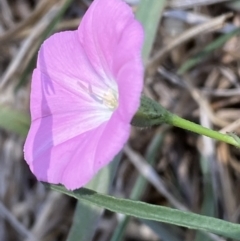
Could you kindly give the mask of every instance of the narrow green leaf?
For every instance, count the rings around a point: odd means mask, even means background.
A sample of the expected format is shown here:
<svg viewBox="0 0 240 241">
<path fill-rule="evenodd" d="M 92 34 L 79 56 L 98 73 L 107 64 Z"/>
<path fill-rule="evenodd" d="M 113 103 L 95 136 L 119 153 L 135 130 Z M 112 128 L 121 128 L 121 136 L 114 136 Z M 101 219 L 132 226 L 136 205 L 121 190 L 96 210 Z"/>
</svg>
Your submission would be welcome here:
<svg viewBox="0 0 240 241">
<path fill-rule="evenodd" d="M 42 40 L 46 39 L 53 31 L 59 21 L 61 20 L 64 15 L 64 14 L 73 1 L 74 0 L 65 0 L 65 1 L 62 6 L 58 13 L 51 23 L 49 23 L 49 25 L 45 32 L 44 32 L 42 36 Z"/>
<path fill-rule="evenodd" d="M 203 201 L 201 210 L 201 214 L 214 217 L 215 215 L 215 207 L 213 187 L 212 182 L 211 171 L 210 162 L 211 162 L 210 158 L 213 158 L 209 156 L 205 156 L 201 155 L 201 168 L 203 176 Z M 197 232 L 195 239 L 195 241 L 203 241 L 201 240 L 209 241 L 214 240 L 209 237 L 208 237 L 202 232 Z"/>
<path fill-rule="evenodd" d="M 153 165 L 153 164 L 156 159 L 157 154 L 160 150 L 159 146 L 160 146 L 163 140 L 163 133 L 157 133 L 151 142 L 147 150 L 146 159 L 147 160 L 149 164 Z M 136 181 L 131 193 L 130 198 L 135 200 L 139 200 L 144 192 L 147 185 L 147 181 L 143 176 L 139 175 Z M 111 241 L 120 241 L 123 239 L 125 231 L 127 227 L 130 220 L 130 216 L 125 216 L 123 220 L 120 222 L 115 230 L 113 235 L 111 239 Z"/>
<path fill-rule="evenodd" d="M 240 10 L 240 1 L 238 0 L 234 0 L 230 1 L 226 3 L 227 7 L 228 7 L 233 10 L 238 11 Z"/>
<path fill-rule="evenodd" d="M 124 218 L 119 224 L 114 232 L 112 238 L 111 236 L 111 241 L 119 241 L 123 240 L 125 232 L 126 229 L 131 219 L 131 217 L 129 216 L 125 216 Z"/>
<path fill-rule="evenodd" d="M 160 206 L 149 204 L 143 202 L 130 200 L 126 199 L 121 199 L 106 195 L 101 194 L 88 189 L 84 188 L 79 189 L 72 192 L 59 185 L 44 184 L 52 189 L 73 197 L 84 202 L 88 202 L 98 206 L 109 210 L 115 212 L 133 216 L 139 218 L 158 221 L 162 222 L 176 225 L 192 229 L 203 230 L 209 232 L 215 233 L 226 237 L 233 238 L 236 240 L 240 240 L 240 225 L 232 223 L 218 219 L 201 215 Z"/>
<path fill-rule="evenodd" d="M 146 63 L 149 57 L 154 42 L 158 27 L 161 17 L 166 1 L 167 0 L 141 0 L 136 12 L 136 18 L 141 22 L 144 29 L 145 37 L 145 41 L 142 54 L 143 54 L 143 59 L 144 63 Z"/>
<path fill-rule="evenodd" d="M 166 241 L 183 241 L 174 235 L 176 235 L 176 232 L 179 233 L 179 230 L 170 229 L 169 227 L 170 226 L 165 224 L 154 222 L 156 221 L 146 220 L 142 220 L 142 222 L 152 229 L 161 239 L 161 240 Z"/>
<path fill-rule="evenodd" d="M 88 203 L 84 203 L 79 201 L 77 204 L 75 211 L 74 216 L 73 222 L 68 236 L 66 241 L 76 241 L 74 240 L 83 241 L 87 241 L 92 240 L 96 230 L 97 225 L 99 221 L 99 219 L 102 213 L 102 209 L 92 205 Z"/>
<path fill-rule="evenodd" d="M 99 222 L 101 216 L 103 212 L 103 209 L 94 205 L 90 203 L 79 201 L 76 208 L 75 212 L 72 226 L 68 236 L 67 241 L 88 241 L 92 240 Z M 87 187 L 99 192 L 104 193 L 108 193 L 110 187 L 112 183 L 116 169 L 118 165 L 122 155 L 122 153 L 119 153 L 110 164 L 99 171 L 98 173 L 87 186 Z"/>
<path fill-rule="evenodd" d="M 178 73 L 179 74 L 181 75 L 185 73 L 192 68 L 203 61 L 205 61 L 208 56 L 214 51 L 218 49 L 223 46 L 226 42 L 234 36 L 239 35 L 240 33 L 240 28 L 237 29 L 229 33 L 223 35 L 219 37 L 215 40 L 206 46 L 203 50 L 196 54 L 191 58 L 183 63 L 181 67 L 179 68 Z"/>
<path fill-rule="evenodd" d="M 163 141 L 163 139 L 164 133 L 157 133 L 152 140 L 150 144 L 147 149 L 146 158 L 147 162 L 151 165 L 154 165 L 155 162 L 158 154 L 161 149 L 160 147 Z M 143 195 L 148 183 L 146 179 L 143 176 L 139 175 L 131 193 L 130 198 L 130 199 L 139 200 L 142 196 Z"/>
<path fill-rule="evenodd" d="M 173 230 L 168 227 L 170 225 L 168 225 L 154 221 L 148 220 L 139 220 L 142 222 L 152 229 L 159 237 L 161 240 L 166 241 L 170 241 L 168 240 L 175 241 L 181 241 L 175 237 L 175 232 L 173 232 Z M 163 132 L 161 133 L 157 133 L 152 140 L 149 146 L 148 147 L 145 157 L 147 161 L 150 165 L 154 165 L 156 161 L 157 155 L 160 153 L 161 149 L 160 147 L 164 139 L 165 133 Z M 139 200 L 143 194 L 147 185 L 147 181 L 144 177 L 140 175 L 137 180 L 135 184 L 131 194 L 130 199 Z"/>
<path fill-rule="evenodd" d="M 29 129 L 30 123 L 30 118 L 28 115 L 16 110 L 6 106 L 0 105 L 0 128 L 6 129 L 7 130 L 18 134 L 24 137 L 27 135 Z"/>
</svg>

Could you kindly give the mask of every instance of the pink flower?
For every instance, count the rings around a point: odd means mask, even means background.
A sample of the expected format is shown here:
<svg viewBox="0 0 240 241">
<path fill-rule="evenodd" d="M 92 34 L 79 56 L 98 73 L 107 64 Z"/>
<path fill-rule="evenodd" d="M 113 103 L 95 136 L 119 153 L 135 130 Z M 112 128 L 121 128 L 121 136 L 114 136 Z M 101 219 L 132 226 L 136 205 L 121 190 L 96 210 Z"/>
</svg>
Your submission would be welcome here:
<svg viewBox="0 0 240 241">
<path fill-rule="evenodd" d="M 140 95 L 143 83 L 143 68 L 141 58 L 141 50 L 143 38 L 142 26 L 135 20 L 130 7 L 120 0 L 95 0 L 90 7 L 83 18 L 77 31 L 68 31 L 55 34 L 45 41 L 40 49 L 36 68 L 33 73 L 32 80 L 30 104 L 32 121 L 30 130 L 24 147 L 25 159 L 38 180 L 56 184 L 60 183 L 72 190 L 83 186 L 104 166 L 108 164 L 121 149 L 129 137 L 131 120 L 138 108 L 140 101 Z"/>
</svg>

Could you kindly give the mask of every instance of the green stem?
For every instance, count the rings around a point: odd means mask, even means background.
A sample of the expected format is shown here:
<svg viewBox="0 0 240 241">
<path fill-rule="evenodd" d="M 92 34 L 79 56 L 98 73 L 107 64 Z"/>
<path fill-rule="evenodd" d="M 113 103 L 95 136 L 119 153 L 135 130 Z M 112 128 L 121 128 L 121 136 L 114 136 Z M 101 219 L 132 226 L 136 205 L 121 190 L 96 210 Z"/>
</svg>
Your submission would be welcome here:
<svg viewBox="0 0 240 241">
<path fill-rule="evenodd" d="M 180 117 L 169 112 L 168 111 L 168 116 L 166 119 L 166 123 L 173 126 L 182 128 L 183 129 L 191 131 L 195 133 L 210 137 L 216 140 L 220 141 L 233 145 L 237 147 L 240 147 L 240 144 L 232 135 L 224 134 L 221 133 L 204 127 L 195 123 L 191 122 Z"/>
<path fill-rule="evenodd" d="M 143 128 L 162 124 L 164 123 L 185 129 L 201 135 L 207 136 L 216 140 L 222 141 L 229 144 L 233 145 L 240 148 L 240 138 L 233 133 L 225 134 L 209 129 L 184 119 L 168 111 L 157 102 L 145 96 L 141 96 L 141 103 L 139 108 L 137 112 L 134 116 L 131 123 L 132 125 Z"/>
</svg>

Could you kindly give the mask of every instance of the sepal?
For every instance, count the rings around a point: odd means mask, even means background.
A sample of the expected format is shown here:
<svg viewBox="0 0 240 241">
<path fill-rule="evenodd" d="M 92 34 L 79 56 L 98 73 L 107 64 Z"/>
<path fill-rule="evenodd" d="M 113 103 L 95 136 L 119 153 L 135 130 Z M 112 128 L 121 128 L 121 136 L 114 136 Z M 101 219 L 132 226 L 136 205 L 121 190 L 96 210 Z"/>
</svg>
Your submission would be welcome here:
<svg viewBox="0 0 240 241">
<path fill-rule="evenodd" d="M 169 112 L 158 103 L 155 101 L 143 95 L 141 97 L 140 107 L 134 116 L 131 122 L 132 125 L 138 127 L 149 127 L 159 125 L 163 123 L 165 123 L 168 118 L 169 114 Z"/>
</svg>

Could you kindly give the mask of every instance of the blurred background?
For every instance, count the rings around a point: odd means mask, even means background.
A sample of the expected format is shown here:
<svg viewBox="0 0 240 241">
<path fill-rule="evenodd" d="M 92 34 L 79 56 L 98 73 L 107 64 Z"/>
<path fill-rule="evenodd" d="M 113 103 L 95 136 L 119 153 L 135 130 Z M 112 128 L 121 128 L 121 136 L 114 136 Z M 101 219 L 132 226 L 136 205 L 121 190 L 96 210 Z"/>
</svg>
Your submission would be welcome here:
<svg viewBox="0 0 240 241">
<path fill-rule="evenodd" d="M 199 241 L 212 240 L 221 241 L 226 240 L 217 236 L 168 225 L 125 217 L 101 210 L 89 221 L 91 211 L 87 213 L 88 207 L 78 205 L 80 220 L 74 220 L 79 225 L 71 228 L 77 201 L 64 195 L 47 190 L 31 173 L 23 158 L 23 146 L 30 122 L 29 111 L 29 97 L 31 74 L 36 62 L 37 51 L 44 39 L 54 32 L 77 29 L 83 15 L 91 3 L 91 0 L 0 0 L 0 241 L 61 241 L 65 240 L 128 241 Z M 144 93 L 174 113 L 192 121 L 225 133 L 230 131 L 240 136 L 240 1 L 224 0 L 127 0 L 145 28 L 145 45 L 143 51 L 143 58 L 146 69 Z M 164 125 L 159 127 L 144 129 L 133 128 L 129 142 L 115 161 L 118 165 L 109 194 L 119 197 L 138 199 L 146 202 L 195 212 L 239 223 L 240 219 L 240 150 L 227 144 L 217 142 L 177 128 Z M 82 226 L 89 235 L 84 238 Z"/>
</svg>

